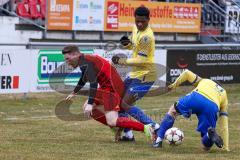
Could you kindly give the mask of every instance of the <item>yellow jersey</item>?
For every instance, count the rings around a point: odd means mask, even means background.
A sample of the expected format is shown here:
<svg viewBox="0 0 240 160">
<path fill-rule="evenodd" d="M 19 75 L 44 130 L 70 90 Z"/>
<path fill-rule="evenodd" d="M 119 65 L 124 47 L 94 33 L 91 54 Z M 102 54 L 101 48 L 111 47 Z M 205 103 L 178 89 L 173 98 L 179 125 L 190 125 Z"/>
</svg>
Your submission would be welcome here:
<svg viewBox="0 0 240 160">
<path fill-rule="evenodd" d="M 228 112 L 227 114 L 228 106 L 228 100 L 226 90 L 219 85 L 215 82 L 209 79 L 202 79 L 192 72 L 188 70 L 185 70 L 175 81 L 175 82 L 168 86 L 170 89 L 174 89 L 179 86 L 186 81 L 190 82 L 192 84 L 197 87 L 193 90 L 193 91 L 197 92 L 215 103 L 219 108 L 220 114 L 218 129 L 219 127 L 220 134 L 223 139 L 224 144 L 223 149 L 229 151 L 229 140 L 228 121 Z"/>
<path fill-rule="evenodd" d="M 224 89 L 219 85 L 213 81 L 209 79 L 201 79 L 198 83 L 197 87 L 192 91 L 196 91 L 204 96 L 210 100 L 216 103 L 219 108 L 219 110 L 223 110 L 223 107 L 227 106 L 227 95 L 225 89 Z"/>
<path fill-rule="evenodd" d="M 156 69 L 154 61 L 155 44 L 155 40 L 154 35 L 152 30 L 149 26 L 143 31 L 139 31 L 136 26 L 137 25 L 134 25 L 132 33 L 131 37 L 130 35 L 131 44 L 126 47 L 128 49 L 133 50 L 132 57 L 125 60 L 126 61 L 121 61 L 118 63 L 127 65 L 132 66 L 132 70 L 129 74 L 130 78 L 136 78 L 141 80 L 142 81 L 152 82 L 156 80 Z"/>
</svg>

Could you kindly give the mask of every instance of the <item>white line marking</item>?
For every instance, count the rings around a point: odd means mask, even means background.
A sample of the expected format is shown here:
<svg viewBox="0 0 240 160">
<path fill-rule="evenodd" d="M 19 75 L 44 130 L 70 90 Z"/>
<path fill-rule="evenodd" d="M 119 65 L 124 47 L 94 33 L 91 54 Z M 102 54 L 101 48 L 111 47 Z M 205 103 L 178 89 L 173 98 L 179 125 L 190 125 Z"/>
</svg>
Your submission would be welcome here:
<svg viewBox="0 0 240 160">
<path fill-rule="evenodd" d="M 23 120 L 30 120 L 28 119 L 37 120 L 45 120 L 53 118 L 57 118 L 56 117 L 55 115 L 51 116 L 41 116 L 29 117 L 23 118 L 13 117 L 9 117 L 2 120 L 9 121 L 17 121 L 20 120 L 18 121 Z"/>
<path fill-rule="evenodd" d="M 23 118 L 13 117 L 9 117 L 2 120 L 9 121 L 28 120 L 30 119 L 35 120 L 47 120 L 52 118 L 56 118 L 56 115 L 53 115 L 49 116 L 36 116 Z M 144 112 L 149 111 L 159 111 L 163 109 L 167 109 L 169 108 L 165 108 L 159 107 L 159 108 L 143 109 Z M 240 105 L 240 103 L 229 103 L 230 106 L 239 105 Z M 4 115 L 2 114 L 6 115 L 6 113 L 2 112 L 0 112 L 0 114 Z"/>
</svg>

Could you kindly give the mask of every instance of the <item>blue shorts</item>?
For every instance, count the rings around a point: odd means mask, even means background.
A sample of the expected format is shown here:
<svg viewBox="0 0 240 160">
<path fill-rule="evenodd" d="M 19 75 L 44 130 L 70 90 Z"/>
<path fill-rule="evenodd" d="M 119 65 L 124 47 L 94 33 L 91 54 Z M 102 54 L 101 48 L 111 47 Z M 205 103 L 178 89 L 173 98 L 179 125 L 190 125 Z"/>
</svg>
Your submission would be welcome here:
<svg viewBox="0 0 240 160">
<path fill-rule="evenodd" d="M 198 119 L 198 124 L 197 131 L 199 131 L 200 132 L 202 136 L 206 134 L 209 127 L 211 127 L 215 128 L 216 126 L 217 118 L 217 114 L 219 111 L 217 104 L 216 104 L 204 96 L 200 94 L 197 92 L 193 92 L 179 99 L 178 103 L 176 104 L 176 108 L 177 112 L 187 118 L 188 118 L 192 115 L 190 114 L 196 114 Z"/>
<path fill-rule="evenodd" d="M 124 82 L 126 90 L 126 94 L 127 93 L 131 95 L 137 95 L 137 100 L 142 98 L 147 92 L 148 94 L 148 92 L 153 84 L 155 83 L 153 82 L 142 82 L 141 80 L 134 78 L 135 79 L 130 78 L 126 78 Z"/>
</svg>

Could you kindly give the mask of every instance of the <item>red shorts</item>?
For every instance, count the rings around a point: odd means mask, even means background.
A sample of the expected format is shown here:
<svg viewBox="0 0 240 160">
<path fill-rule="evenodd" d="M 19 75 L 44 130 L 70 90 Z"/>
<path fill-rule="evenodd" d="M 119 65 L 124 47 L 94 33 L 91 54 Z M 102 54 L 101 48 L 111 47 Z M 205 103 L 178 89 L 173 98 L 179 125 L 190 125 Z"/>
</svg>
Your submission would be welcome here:
<svg viewBox="0 0 240 160">
<path fill-rule="evenodd" d="M 114 90 L 110 88 L 106 88 L 102 89 L 103 88 L 98 88 L 94 99 L 95 99 L 94 102 L 96 105 L 102 105 L 104 106 L 104 110 L 107 111 L 120 111 L 120 102 L 121 98 L 117 92 L 114 92 Z"/>
</svg>

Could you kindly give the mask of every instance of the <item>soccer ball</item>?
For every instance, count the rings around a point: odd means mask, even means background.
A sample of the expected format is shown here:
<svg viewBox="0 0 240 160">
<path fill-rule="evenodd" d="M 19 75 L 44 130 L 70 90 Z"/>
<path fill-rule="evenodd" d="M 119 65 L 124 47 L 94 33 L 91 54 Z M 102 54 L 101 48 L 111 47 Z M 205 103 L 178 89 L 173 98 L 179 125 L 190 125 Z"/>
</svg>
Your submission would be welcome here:
<svg viewBox="0 0 240 160">
<path fill-rule="evenodd" d="M 165 140 L 168 144 L 173 145 L 180 145 L 183 141 L 184 137 L 184 133 L 179 129 L 175 127 L 168 129 L 165 133 Z"/>
</svg>

